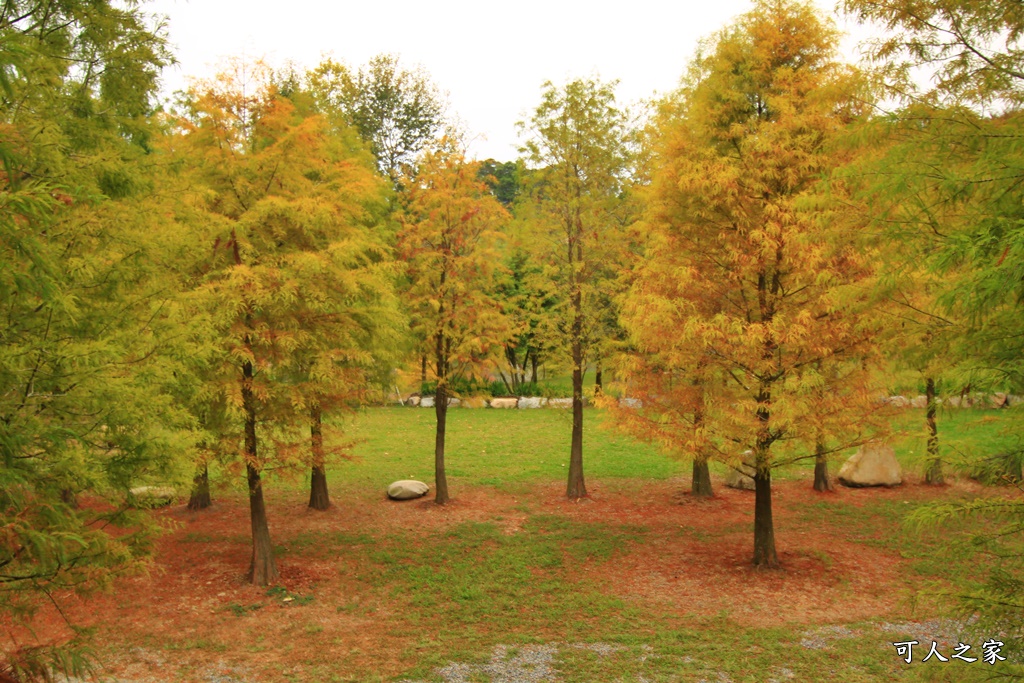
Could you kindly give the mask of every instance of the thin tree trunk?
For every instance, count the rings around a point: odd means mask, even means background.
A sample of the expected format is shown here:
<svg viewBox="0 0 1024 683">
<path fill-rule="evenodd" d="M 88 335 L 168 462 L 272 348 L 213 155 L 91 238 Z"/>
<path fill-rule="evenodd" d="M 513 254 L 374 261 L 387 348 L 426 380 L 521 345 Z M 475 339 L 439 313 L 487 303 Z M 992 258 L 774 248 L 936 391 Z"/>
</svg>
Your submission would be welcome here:
<svg viewBox="0 0 1024 683">
<path fill-rule="evenodd" d="M 437 381 L 434 404 L 436 421 L 435 444 L 435 503 L 443 505 L 450 501 L 445 469 L 445 444 L 448 397 L 447 385 L 448 379 L 448 341 L 441 330 L 436 334 L 436 359 Z"/>
<path fill-rule="evenodd" d="M 700 497 L 714 497 L 710 476 L 708 461 L 706 457 L 698 457 L 693 459 L 692 470 L 692 477 L 691 492 L 693 496 Z"/>
<path fill-rule="evenodd" d="M 776 550 L 772 510 L 771 471 L 769 450 L 771 443 L 769 428 L 771 392 L 770 385 L 761 385 L 757 399 L 757 417 L 762 425 L 754 448 L 755 464 L 754 482 L 755 486 L 754 546 L 753 563 L 756 568 L 777 568 L 779 564 Z"/>
<path fill-rule="evenodd" d="M 71 487 L 64 487 L 61 491 L 60 497 L 62 502 L 69 507 L 73 509 L 78 509 L 79 505 L 76 492 Z"/>
<path fill-rule="evenodd" d="M 595 377 L 595 395 L 600 395 L 603 391 L 603 370 L 602 365 L 600 359 L 596 362 Z"/>
<path fill-rule="evenodd" d="M 568 265 L 572 312 L 573 317 L 571 327 L 571 354 L 573 366 L 573 416 L 570 457 L 567 487 L 567 498 L 575 500 L 587 496 L 585 485 L 583 467 L 583 382 L 584 368 L 582 283 L 578 267 L 583 265 L 582 240 L 582 221 L 577 210 L 574 222 L 569 226 L 568 255 Z"/>
<path fill-rule="evenodd" d="M 251 362 L 247 361 L 243 364 L 242 401 L 245 418 L 244 435 L 244 442 L 250 509 L 251 526 L 253 546 L 248 579 L 253 584 L 263 586 L 275 581 L 279 576 L 274 557 L 267 519 L 260 472 L 257 465 L 256 410 L 256 399 L 252 390 L 253 368 Z"/>
<path fill-rule="evenodd" d="M 531 364 L 532 376 L 531 382 L 536 385 L 538 378 L 538 363 L 536 349 L 531 354 Z"/>
<path fill-rule="evenodd" d="M 426 383 L 427 379 L 427 355 L 428 354 L 424 353 L 421 358 L 421 392 L 422 390 L 422 385 Z"/>
<path fill-rule="evenodd" d="M 771 477 L 770 469 L 758 466 L 754 476 L 755 488 L 754 556 L 753 563 L 757 568 L 775 568 L 779 566 L 775 543 L 772 512 Z"/>
<path fill-rule="evenodd" d="M 208 508 L 212 505 L 209 486 L 208 468 L 208 464 L 203 464 L 202 468 L 195 474 L 193 482 L 193 487 L 187 507 L 189 510 L 196 511 Z"/>
<path fill-rule="evenodd" d="M 693 496 L 702 497 L 713 497 L 713 491 L 710 478 L 707 453 L 702 448 L 700 454 L 694 458 L 692 468 L 692 475 L 691 492 Z M 699 435 L 704 423 L 703 398 L 703 383 L 699 378 L 694 381 L 694 385 L 700 390 L 699 400 L 694 407 L 694 428 L 695 436 Z M 704 364 L 700 363 L 698 367 L 698 373 Z"/>
<path fill-rule="evenodd" d="M 932 485 L 939 485 L 944 483 L 941 459 L 939 457 L 939 446 L 937 430 L 935 391 L 935 383 L 933 378 L 929 377 L 926 380 L 926 420 L 928 428 L 927 455 L 926 483 Z"/>
<path fill-rule="evenodd" d="M 814 480 L 813 487 L 815 491 L 822 492 L 833 491 L 833 485 L 828 472 L 828 464 L 826 456 L 824 454 L 825 447 L 820 441 L 816 443 L 815 459 Z"/>
<path fill-rule="evenodd" d="M 570 459 L 567 488 L 567 497 L 571 499 L 578 499 L 587 496 L 583 468 L 583 451 L 582 447 L 583 433 L 583 375 L 581 363 L 576 363 L 573 372 L 573 402 L 572 406 L 573 414 Z M 578 342 L 573 346 L 579 346 Z"/>
<path fill-rule="evenodd" d="M 448 503 L 450 499 L 449 495 L 445 469 L 445 446 L 446 424 L 448 398 L 445 383 L 439 380 L 435 393 L 435 410 L 436 422 L 435 449 L 435 503 L 442 505 Z"/>
<path fill-rule="evenodd" d="M 323 447 L 322 424 L 322 413 L 320 403 L 315 403 L 311 408 L 311 421 L 310 426 L 312 459 L 309 507 L 316 510 L 327 510 L 330 506 L 325 467 L 325 456 Z"/>
</svg>

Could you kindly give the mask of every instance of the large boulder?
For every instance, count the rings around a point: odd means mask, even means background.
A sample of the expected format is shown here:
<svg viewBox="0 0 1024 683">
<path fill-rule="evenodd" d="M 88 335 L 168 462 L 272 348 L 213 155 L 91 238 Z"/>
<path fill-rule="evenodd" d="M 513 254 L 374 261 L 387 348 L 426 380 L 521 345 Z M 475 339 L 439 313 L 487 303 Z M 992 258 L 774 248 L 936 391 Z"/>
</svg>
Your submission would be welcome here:
<svg viewBox="0 0 1024 683">
<path fill-rule="evenodd" d="M 841 468 L 837 477 L 841 484 L 848 487 L 895 486 L 902 484 L 902 470 L 896 458 L 892 447 L 884 444 L 872 443 L 861 446 L 857 451 Z"/>
<path fill-rule="evenodd" d="M 547 399 L 543 397 L 519 397 L 517 407 L 520 409 L 535 409 L 540 408 L 547 404 Z"/>
<path fill-rule="evenodd" d="M 547 403 L 548 407 L 560 408 L 567 409 L 572 408 L 573 398 L 550 398 Z"/>
<path fill-rule="evenodd" d="M 619 399 L 619 405 L 626 408 L 636 409 L 642 407 L 642 402 L 640 399 L 629 397 L 624 397 Z"/>
<path fill-rule="evenodd" d="M 516 408 L 518 403 L 518 398 L 512 397 L 505 397 L 501 398 L 494 398 L 490 400 L 489 404 L 491 408 L 504 409 Z"/>
<path fill-rule="evenodd" d="M 419 406 L 425 408 L 433 408 L 435 404 L 435 396 L 422 396 L 419 402 Z"/>
<path fill-rule="evenodd" d="M 400 480 L 394 482 L 388 486 L 387 491 L 388 497 L 394 500 L 406 500 L 418 498 L 423 496 L 429 491 L 429 487 L 426 483 L 414 480 Z"/>
<path fill-rule="evenodd" d="M 755 490 L 755 483 L 753 477 L 756 472 L 752 451 L 748 450 L 744 452 L 742 461 L 738 467 L 730 467 L 725 479 L 725 486 L 736 489 L 745 490 Z"/>
<path fill-rule="evenodd" d="M 927 397 L 924 395 L 919 395 L 911 399 L 911 407 L 917 409 L 925 409 L 927 406 Z"/>
</svg>

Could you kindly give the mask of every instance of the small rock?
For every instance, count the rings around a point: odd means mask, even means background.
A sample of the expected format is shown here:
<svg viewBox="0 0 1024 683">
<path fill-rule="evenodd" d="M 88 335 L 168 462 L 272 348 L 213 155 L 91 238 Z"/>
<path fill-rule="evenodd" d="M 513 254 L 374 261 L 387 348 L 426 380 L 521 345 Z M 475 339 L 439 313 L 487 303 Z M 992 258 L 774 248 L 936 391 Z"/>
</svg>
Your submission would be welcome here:
<svg viewBox="0 0 1024 683">
<path fill-rule="evenodd" d="M 910 400 L 911 407 L 918 409 L 923 409 L 927 407 L 927 397 L 924 395 L 919 395 Z"/>
<path fill-rule="evenodd" d="M 755 490 L 755 483 L 753 477 L 756 472 L 756 468 L 753 457 L 753 451 L 748 450 L 744 452 L 742 461 L 737 469 L 730 467 L 725 479 L 725 486 L 736 489 L 745 490 Z"/>
<path fill-rule="evenodd" d="M 502 409 L 516 408 L 518 403 L 518 399 L 514 397 L 509 397 L 505 398 L 494 398 L 489 401 L 489 405 L 491 408 Z"/>
<path fill-rule="evenodd" d="M 905 408 L 911 405 L 911 401 L 903 396 L 899 395 L 897 396 L 890 396 L 887 402 L 895 407 L 900 408 Z"/>
<path fill-rule="evenodd" d="M 634 409 L 641 408 L 643 404 L 641 400 L 636 398 L 630 398 L 624 397 L 619 399 L 619 405 L 628 408 Z"/>
<path fill-rule="evenodd" d="M 424 482 L 413 480 L 400 480 L 394 482 L 388 486 L 387 491 L 388 497 L 394 500 L 406 500 L 418 498 L 424 496 L 429 490 L 429 486 Z"/>
<path fill-rule="evenodd" d="M 519 397 L 517 407 L 520 409 L 533 409 L 540 408 L 547 404 L 547 399 L 542 397 Z"/>
<path fill-rule="evenodd" d="M 1008 395 L 1002 392 L 995 392 L 990 398 L 990 404 L 992 408 L 1000 409 L 1009 406 Z"/>
<path fill-rule="evenodd" d="M 419 406 L 421 399 L 421 397 L 417 395 L 414 395 L 409 397 L 406 401 L 406 405 L 414 407 Z"/>
<path fill-rule="evenodd" d="M 902 484 L 902 470 L 895 457 L 893 447 L 883 444 L 872 443 L 861 446 L 853 456 L 843 465 L 838 474 L 838 479 L 845 487 L 896 486 Z"/>
</svg>

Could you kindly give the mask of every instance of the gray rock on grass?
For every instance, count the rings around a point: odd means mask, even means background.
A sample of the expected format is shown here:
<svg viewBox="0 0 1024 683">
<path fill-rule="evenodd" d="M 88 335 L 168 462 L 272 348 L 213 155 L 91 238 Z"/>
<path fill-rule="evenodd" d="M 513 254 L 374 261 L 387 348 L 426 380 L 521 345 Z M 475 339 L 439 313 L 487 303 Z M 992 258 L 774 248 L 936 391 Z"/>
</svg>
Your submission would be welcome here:
<svg viewBox="0 0 1024 683">
<path fill-rule="evenodd" d="M 547 399 L 543 397 L 519 397 L 517 407 L 520 409 L 535 409 L 543 407 L 547 404 Z"/>
<path fill-rule="evenodd" d="M 429 490 L 429 486 L 424 482 L 413 480 L 400 480 L 394 482 L 387 487 L 387 494 L 390 499 L 397 500 L 407 500 L 419 498 L 425 495 Z"/>
</svg>

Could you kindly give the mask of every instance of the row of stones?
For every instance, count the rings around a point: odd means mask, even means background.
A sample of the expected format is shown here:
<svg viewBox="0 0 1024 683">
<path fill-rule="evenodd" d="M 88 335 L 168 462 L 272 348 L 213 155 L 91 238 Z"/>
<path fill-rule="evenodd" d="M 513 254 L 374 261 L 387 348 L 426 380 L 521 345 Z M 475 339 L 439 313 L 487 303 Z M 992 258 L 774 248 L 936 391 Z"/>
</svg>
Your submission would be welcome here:
<svg viewBox="0 0 1024 683">
<path fill-rule="evenodd" d="M 1024 397 L 998 392 L 990 395 L 978 395 L 954 396 L 943 399 L 935 398 L 935 403 L 953 407 L 991 408 L 995 409 L 1018 405 L 1024 401 Z M 911 398 L 900 395 L 886 397 L 885 402 L 900 408 L 915 408 L 922 409 L 927 407 L 927 398 L 924 394 Z"/>
<path fill-rule="evenodd" d="M 519 397 L 507 397 L 487 399 L 479 397 L 463 399 L 452 397 L 449 401 L 448 406 L 458 406 L 470 408 L 481 408 L 486 407 L 498 409 L 533 409 L 547 407 L 567 409 L 572 407 L 573 398 Z M 405 406 L 434 407 L 435 401 L 433 396 L 419 396 L 414 395 L 400 402 Z M 630 407 L 637 407 L 641 404 L 638 399 L 628 398 L 619 399 L 620 404 Z M 584 404 L 589 402 L 585 397 Z"/>
<path fill-rule="evenodd" d="M 518 397 L 507 397 L 487 399 L 480 397 L 462 399 L 450 397 L 448 406 L 460 406 L 470 408 L 478 408 L 487 407 L 501 409 L 532 409 L 545 407 L 562 408 L 572 408 L 572 398 Z M 996 409 L 1017 405 L 1024 402 L 1024 397 L 998 392 L 990 395 L 960 396 L 934 399 L 937 404 L 953 407 L 991 408 Z M 912 398 L 900 395 L 885 397 L 884 401 L 898 408 L 909 408 L 924 409 L 927 405 L 927 398 L 923 394 Z M 434 397 L 413 395 L 401 401 L 404 406 L 434 407 Z M 619 398 L 619 405 L 630 408 L 640 408 L 643 402 L 635 398 Z M 584 404 L 589 403 L 588 399 L 584 396 Z"/>
</svg>

